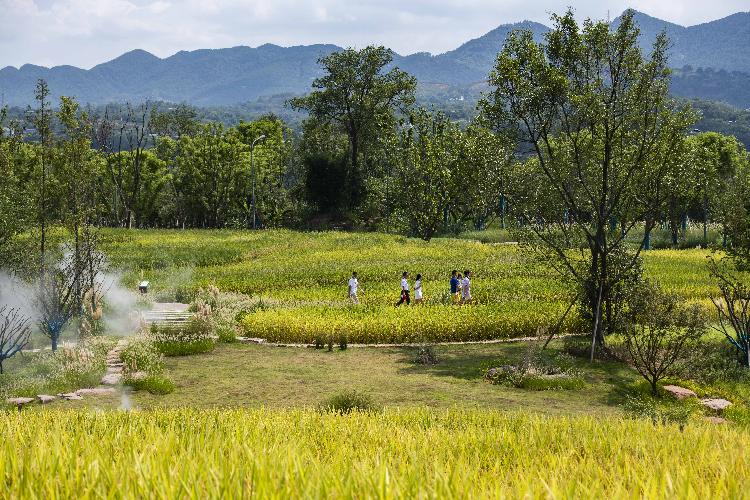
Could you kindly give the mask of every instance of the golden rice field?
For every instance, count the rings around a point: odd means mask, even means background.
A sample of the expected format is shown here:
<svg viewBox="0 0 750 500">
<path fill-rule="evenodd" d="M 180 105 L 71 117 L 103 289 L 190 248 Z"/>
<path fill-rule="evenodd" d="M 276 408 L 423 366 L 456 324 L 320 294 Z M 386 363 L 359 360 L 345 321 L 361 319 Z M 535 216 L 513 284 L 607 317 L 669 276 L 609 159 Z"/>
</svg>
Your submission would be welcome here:
<svg viewBox="0 0 750 500">
<path fill-rule="evenodd" d="M 549 417 L 492 411 L 415 409 L 341 415 L 310 410 L 203 410 L 183 409 L 130 412 L 41 411 L 0 413 L 0 476 L 3 480 L 0 498 L 311 498 L 745 498 L 750 477 L 750 434 L 739 428 L 698 423 L 684 427 L 654 425 L 644 420 L 596 419 L 592 417 Z"/>
<path fill-rule="evenodd" d="M 566 307 L 570 295 L 547 266 L 530 263 L 523 250 L 512 244 L 486 244 L 463 239 L 435 239 L 428 243 L 400 236 L 371 233 L 268 231 L 173 231 L 163 230 L 129 231 L 107 231 L 105 249 L 113 264 L 125 271 L 124 282 L 133 287 L 142 275 L 151 281 L 158 298 L 187 300 L 197 288 L 213 284 L 224 290 L 262 297 L 264 305 L 245 317 L 242 323 L 247 335 L 287 342 L 309 342 L 325 336 L 346 336 L 349 342 L 398 342 L 472 340 L 536 335 L 539 329 L 555 323 Z M 646 274 L 680 295 L 707 303 L 714 288 L 705 267 L 707 252 L 700 250 L 660 250 L 645 253 Z M 400 274 L 403 270 L 424 275 L 426 307 L 394 309 L 393 304 L 398 299 Z M 473 272 L 472 294 L 476 303 L 470 307 L 452 307 L 446 297 L 451 269 L 469 269 Z M 361 305 L 353 307 L 346 299 L 348 278 L 354 269 L 359 273 Z M 575 331 L 580 327 L 572 317 L 565 325 L 566 331 Z"/>
</svg>

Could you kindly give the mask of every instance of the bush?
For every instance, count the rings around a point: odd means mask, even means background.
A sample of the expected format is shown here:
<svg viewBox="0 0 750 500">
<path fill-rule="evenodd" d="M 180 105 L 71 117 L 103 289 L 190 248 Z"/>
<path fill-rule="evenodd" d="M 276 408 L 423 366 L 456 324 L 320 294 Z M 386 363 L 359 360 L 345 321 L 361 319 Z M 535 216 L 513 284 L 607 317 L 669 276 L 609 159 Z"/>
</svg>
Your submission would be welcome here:
<svg viewBox="0 0 750 500">
<path fill-rule="evenodd" d="M 667 398 L 658 398 L 650 394 L 639 393 L 627 396 L 623 408 L 627 413 L 636 418 L 644 418 L 649 419 L 656 424 L 676 423 L 682 425 L 686 424 L 694 415 L 700 413 L 697 402 L 688 400 L 680 401 Z"/>
<path fill-rule="evenodd" d="M 137 391 L 140 390 L 144 390 L 152 394 L 159 395 L 163 395 L 168 394 L 174 391 L 175 386 L 172 380 L 162 375 L 155 375 L 134 379 L 126 377 L 124 379 L 124 383 Z"/>
<path fill-rule="evenodd" d="M 257 310 L 262 310 L 267 307 L 262 299 L 254 300 L 244 294 L 221 292 L 215 285 L 209 285 L 206 289 L 201 288 L 197 292 L 191 310 L 197 312 L 204 312 L 209 317 L 219 342 L 228 343 L 235 342 L 238 334 L 239 324 L 247 315 Z"/>
<path fill-rule="evenodd" d="M 424 344 L 417 347 L 417 355 L 414 361 L 418 364 L 429 365 L 434 365 L 438 363 L 438 357 L 434 346 L 429 344 Z"/>
<path fill-rule="evenodd" d="M 344 392 L 328 398 L 325 402 L 320 405 L 322 410 L 343 413 L 349 413 L 353 411 L 373 411 L 377 409 L 375 404 L 371 396 L 367 394 L 361 393 L 355 390 Z"/>
<path fill-rule="evenodd" d="M 120 357 L 124 365 L 124 373 L 145 372 L 152 375 L 160 374 L 163 370 L 163 359 L 161 353 L 150 339 L 143 337 L 142 338 L 132 339 L 123 350 Z"/>
<path fill-rule="evenodd" d="M 150 331 L 150 337 L 159 351 L 166 356 L 182 356 L 210 352 L 215 348 L 215 337 L 210 319 L 202 316 L 196 316 L 183 326 L 160 326 L 153 324 Z"/>
<path fill-rule="evenodd" d="M 540 350 L 532 345 L 526 352 L 521 362 L 514 365 L 507 365 L 489 369 L 484 376 L 490 383 L 498 385 L 507 385 L 530 390 L 550 390 L 554 389 L 569 390 L 576 390 L 585 387 L 585 382 L 581 373 L 573 367 L 572 359 L 567 355 Z"/>
</svg>

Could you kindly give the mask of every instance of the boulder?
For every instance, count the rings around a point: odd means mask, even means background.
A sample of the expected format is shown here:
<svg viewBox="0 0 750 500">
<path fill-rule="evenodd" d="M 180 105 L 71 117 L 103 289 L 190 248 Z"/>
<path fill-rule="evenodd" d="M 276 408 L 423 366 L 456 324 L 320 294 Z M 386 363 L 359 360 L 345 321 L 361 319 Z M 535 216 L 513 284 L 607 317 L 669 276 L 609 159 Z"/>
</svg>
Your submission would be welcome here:
<svg viewBox="0 0 750 500">
<path fill-rule="evenodd" d="M 41 404 L 45 404 L 53 402 L 56 398 L 56 396 L 48 395 L 37 395 L 37 398 Z"/>
<path fill-rule="evenodd" d="M 88 395 L 93 396 L 108 395 L 112 395 L 116 394 L 116 389 L 109 387 L 99 387 L 97 388 L 86 388 L 77 390 L 76 393 L 79 396 L 86 396 Z"/>
<path fill-rule="evenodd" d="M 724 410 L 733 404 L 729 401 L 724 399 L 716 398 L 712 398 L 710 399 L 703 399 L 700 401 L 702 405 L 712 410 L 720 412 Z"/>
<path fill-rule="evenodd" d="M 122 375 L 118 373 L 108 373 L 102 378 L 101 383 L 103 385 L 116 385 L 120 383 L 122 379 Z"/>
<path fill-rule="evenodd" d="M 28 404 L 34 401 L 34 398 L 16 397 L 18 398 L 10 398 L 6 399 L 6 402 L 11 405 L 15 405 L 20 407 L 24 405 Z"/>
<path fill-rule="evenodd" d="M 674 385 L 668 385 L 663 387 L 664 390 L 673 396 L 680 400 L 686 399 L 688 398 L 697 397 L 697 394 L 693 391 L 689 389 Z"/>
<path fill-rule="evenodd" d="M 76 400 L 83 400 L 83 398 L 79 395 L 77 393 L 73 392 L 74 393 L 63 393 L 56 395 L 61 398 L 69 401 Z"/>
</svg>

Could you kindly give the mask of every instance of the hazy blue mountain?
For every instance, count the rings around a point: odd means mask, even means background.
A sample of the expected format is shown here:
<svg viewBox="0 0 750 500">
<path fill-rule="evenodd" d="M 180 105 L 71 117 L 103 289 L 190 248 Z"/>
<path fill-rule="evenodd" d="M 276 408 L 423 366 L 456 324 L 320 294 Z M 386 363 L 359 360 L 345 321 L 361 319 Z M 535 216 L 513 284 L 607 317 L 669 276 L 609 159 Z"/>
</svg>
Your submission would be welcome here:
<svg viewBox="0 0 750 500">
<path fill-rule="evenodd" d="M 282 94 L 300 94 L 309 90 L 311 82 L 322 73 L 316 59 L 342 49 L 334 45 L 318 45 L 286 47 L 268 44 L 255 48 L 241 47 L 207 50 L 182 51 L 163 59 L 142 50 L 135 50 L 88 70 L 67 66 L 48 68 L 30 65 L 0 69 L 0 93 L 5 104 L 24 106 L 32 103 L 35 82 L 40 78 L 47 79 L 54 99 L 61 95 L 75 96 L 81 103 L 138 102 L 152 100 L 189 103 L 200 106 L 227 105 Z M 750 106 L 750 13 L 740 13 L 712 22 L 686 28 L 636 12 L 636 17 L 642 31 L 642 44 L 649 47 L 659 30 L 666 30 L 672 41 L 672 66 L 682 70 L 676 77 L 676 93 L 682 96 L 724 100 L 742 108 Z M 395 55 L 394 64 L 416 76 L 426 92 L 437 90 L 442 93 L 476 93 L 482 86 L 507 35 L 514 29 L 529 29 L 539 41 L 549 29 L 542 24 L 526 21 L 521 23 L 503 25 L 444 54 L 418 53 L 406 56 Z M 698 68 L 714 68 L 710 74 L 698 72 Z"/>
</svg>

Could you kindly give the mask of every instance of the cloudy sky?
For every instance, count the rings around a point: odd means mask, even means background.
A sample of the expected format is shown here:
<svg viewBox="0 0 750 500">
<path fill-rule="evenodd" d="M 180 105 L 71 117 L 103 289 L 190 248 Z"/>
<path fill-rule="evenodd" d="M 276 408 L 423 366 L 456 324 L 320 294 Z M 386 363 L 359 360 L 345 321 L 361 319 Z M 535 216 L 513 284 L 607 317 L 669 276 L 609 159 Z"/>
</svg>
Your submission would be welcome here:
<svg viewBox="0 0 750 500">
<path fill-rule="evenodd" d="M 424 51 L 438 53 L 455 48 L 466 40 L 479 36 L 499 25 L 527 19 L 546 23 L 550 12 L 560 12 L 572 4 L 578 16 L 605 19 L 608 13 L 614 18 L 627 7 L 682 25 L 692 25 L 723 17 L 735 12 L 750 10 L 749 0 L 581 0 L 223 0 L 0 0 L 0 67 L 30 63 L 46 66 L 68 64 L 88 68 L 136 48 L 144 49 L 162 58 L 181 50 L 228 47 L 240 45 L 257 46 L 267 42 L 286 46 L 316 43 L 332 43 L 343 46 L 362 46 L 373 43 L 387 45 L 402 54 Z"/>
</svg>

